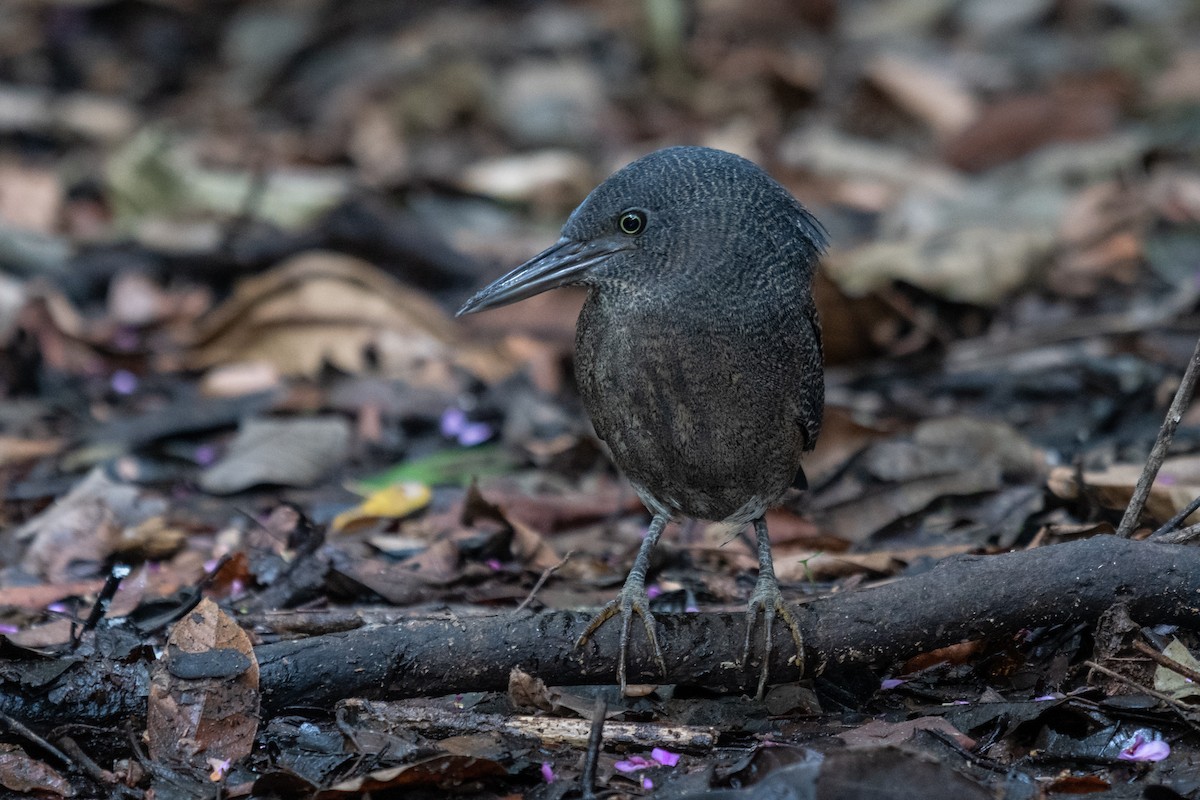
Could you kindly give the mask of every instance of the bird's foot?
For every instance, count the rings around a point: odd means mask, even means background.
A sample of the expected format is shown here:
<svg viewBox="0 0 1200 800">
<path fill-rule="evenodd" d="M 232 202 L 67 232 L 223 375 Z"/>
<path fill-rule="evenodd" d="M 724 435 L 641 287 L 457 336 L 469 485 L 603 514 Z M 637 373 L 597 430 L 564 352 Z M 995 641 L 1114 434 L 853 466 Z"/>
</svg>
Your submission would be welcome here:
<svg viewBox="0 0 1200 800">
<path fill-rule="evenodd" d="M 625 583 L 617 597 L 605 605 L 602 609 L 591 621 L 576 643 L 576 647 L 581 647 L 607 621 L 618 614 L 622 617 L 619 644 L 618 679 L 622 695 L 626 689 L 626 660 L 632 619 L 635 614 L 641 617 L 656 661 L 663 675 L 667 672 L 664 657 L 656 635 L 656 622 L 649 608 L 649 599 L 643 581 L 635 580 L 635 576 L 631 574 Z"/>
<path fill-rule="evenodd" d="M 770 660 L 773 645 L 773 623 L 777 616 L 784 621 L 791 633 L 797 652 L 795 660 L 802 673 L 804 669 L 803 637 L 796 619 L 783 597 L 776 580 L 773 574 L 761 574 L 748 603 L 746 636 L 742 662 L 743 668 L 749 663 L 753 632 L 760 613 L 763 620 L 764 639 L 761 671 L 756 695 L 756 699 L 762 700 L 769 672 Z"/>
</svg>

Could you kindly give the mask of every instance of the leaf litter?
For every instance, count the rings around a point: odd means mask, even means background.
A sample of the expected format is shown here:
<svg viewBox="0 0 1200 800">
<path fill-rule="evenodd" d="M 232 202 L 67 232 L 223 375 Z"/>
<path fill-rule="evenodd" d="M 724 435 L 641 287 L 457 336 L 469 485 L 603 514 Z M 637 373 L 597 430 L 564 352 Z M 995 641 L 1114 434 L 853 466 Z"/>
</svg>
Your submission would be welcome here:
<svg viewBox="0 0 1200 800">
<path fill-rule="evenodd" d="M 612 596 L 644 532 L 644 513 L 631 487 L 611 467 L 580 408 L 570 361 L 578 292 L 555 292 L 488 317 L 456 323 L 449 314 L 472 289 L 551 240 L 565 215 L 607 173 L 643 152 L 675 142 L 736 149 L 766 166 L 827 224 L 835 244 L 818 281 L 829 378 L 825 433 L 806 465 L 811 487 L 771 513 L 778 574 L 803 610 L 818 600 L 894 585 L 937 568 L 1111 534 L 1131 494 L 1195 338 L 1200 175 L 1196 172 L 1194 18 L 1182 5 L 1121 3 L 19 4 L 0 12 L 0 784 L 8 791 L 51 796 L 562 796 L 595 774 L 600 789 L 637 797 L 1028 797 L 1100 791 L 1111 797 L 1191 797 L 1197 791 L 1196 626 L 1132 615 L 1122 603 L 1153 596 L 1168 575 L 1132 575 L 1103 616 L 912 648 L 895 663 L 860 662 L 778 686 L 760 704 L 712 689 L 702 678 L 642 686 L 621 698 L 597 671 L 546 685 L 558 660 L 584 663 L 544 628 L 536 663 L 505 664 L 526 688 L 483 692 L 465 651 L 454 693 L 418 701 L 399 699 L 422 664 L 397 664 L 371 696 L 276 712 L 258 647 L 449 616 L 457 620 L 599 606 Z M 660 619 L 740 608 L 754 583 L 747 534 L 707 523 L 673 525 L 651 566 Z M 1140 537 L 1182 513 L 1200 493 L 1194 409 L 1186 412 L 1141 519 Z M 582 765 L 598 695 L 609 704 L 603 743 L 588 774 Z M 1079 574 L 1029 590 L 1068 610 Z M 880 629 L 904 625 L 908 608 L 892 609 Z"/>
</svg>

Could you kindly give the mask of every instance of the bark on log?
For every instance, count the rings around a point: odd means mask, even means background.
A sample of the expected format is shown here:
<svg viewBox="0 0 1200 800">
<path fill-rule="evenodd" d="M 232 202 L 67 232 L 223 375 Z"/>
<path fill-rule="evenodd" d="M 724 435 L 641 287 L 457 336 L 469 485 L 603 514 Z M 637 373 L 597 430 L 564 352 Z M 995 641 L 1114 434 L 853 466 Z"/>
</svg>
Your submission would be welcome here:
<svg viewBox="0 0 1200 800">
<path fill-rule="evenodd" d="M 869 589 L 831 595 L 794 608 L 805 639 L 810 676 L 845 664 L 883 664 L 960 641 L 1008 636 L 1023 628 L 1093 621 L 1116 602 L 1126 602 L 1134 620 L 1145 624 L 1176 623 L 1200 628 L 1200 548 L 1123 540 L 1111 535 L 997 556 L 960 556 L 944 560 L 928 572 Z M 582 651 L 573 648 L 590 615 L 574 611 L 415 620 L 257 646 L 264 716 L 292 706 L 327 707 L 346 697 L 395 698 L 505 689 L 511 667 L 519 665 L 552 685 L 614 682 L 619 624 L 610 621 Z M 753 691 L 756 665 L 743 670 L 736 665 L 746 633 L 743 614 L 660 615 L 660 634 L 669 674 L 661 677 L 648 656 L 640 621 L 634 620 L 629 669 L 630 681 L 700 684 L 715 690 Z M 50 684 L 17 694 L 11 677 L 0 683 L 0 710 L 28 723 L 78 722 L 111 723 L 117 716 L 145 714 L 145 697 L 132 694 L 71 707 L 67 682 L 95 680 L 95 670 L 108 667 L 86 662 L 74 666 Z M 786 631 L 777 628 L 771 672 L 773 682 L 797 679 L 799 670 L 786 662 L 793 654 Z M 0 661 L 0 676 L 11 676 L 10 665 Z M 121 686 L 138 685 L 128 678 Z"/>
</svg>

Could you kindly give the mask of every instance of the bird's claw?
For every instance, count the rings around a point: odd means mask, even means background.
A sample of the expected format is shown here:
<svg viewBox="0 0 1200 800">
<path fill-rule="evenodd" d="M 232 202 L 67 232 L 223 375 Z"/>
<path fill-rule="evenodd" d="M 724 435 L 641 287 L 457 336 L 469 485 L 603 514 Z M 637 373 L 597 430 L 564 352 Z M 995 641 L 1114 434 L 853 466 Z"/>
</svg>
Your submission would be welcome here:
<svg viewBox="0 0 1200 800">
<path fill-rule="evenodd" d="M 773 624 L 777 615 L 788 625 L 797 651 L 795 659 L 802 675 L 804 671 L 804 658 L 803 639 L 798 623 L 783 597 L 776 580 L 772 577 L 761 576 L 748 602 L 746 636 L 742 660 L 743 669 L 749 662 L 753 631 L 760 613 L 763 619 L 764 640 L 761 671 L 756 696 L 760 701 L 763 697 L 769 672 L 770 658 L 773 646 Z"/>
<path fill-rule="evenodd" d="M 656 622 L 649 608 L 649 598 L 643 586 L 633 585 L 627 582 L 616 598 L 607 603 L 591 621 L 576 643 L 577 648 L 583 646 L 588 640 L 606 621 L 619 614 L 622 618 L 619 645 L 618 678 L 622 694 L 626 691 L 626 661 L 632 618 L 635 614 L 641 617 L 656 661 L 663 676 L 667 673 L 664 657 L 656 635 Z"/>
</svg>

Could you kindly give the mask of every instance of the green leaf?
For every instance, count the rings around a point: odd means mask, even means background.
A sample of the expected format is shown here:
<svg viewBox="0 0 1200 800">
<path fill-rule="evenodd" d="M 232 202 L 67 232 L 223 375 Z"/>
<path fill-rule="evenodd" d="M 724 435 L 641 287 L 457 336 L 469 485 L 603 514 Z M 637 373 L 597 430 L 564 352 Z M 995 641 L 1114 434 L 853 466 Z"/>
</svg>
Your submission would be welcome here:
<svg viewBox="0 0 1200 800">
<path fill-rule="evenodd" d="M 466 485 L 475 477 L 510 473 L 517 465 L 505 448 L 498 444 L 478 447 L 445 449 L 416 460 L 404 462 L 381 473 L 361 480 L 353 487 L 357 491 L 371 492 L 401 482 L 417 482 L 432 486 L 443 485 Z"/>
</svg>

